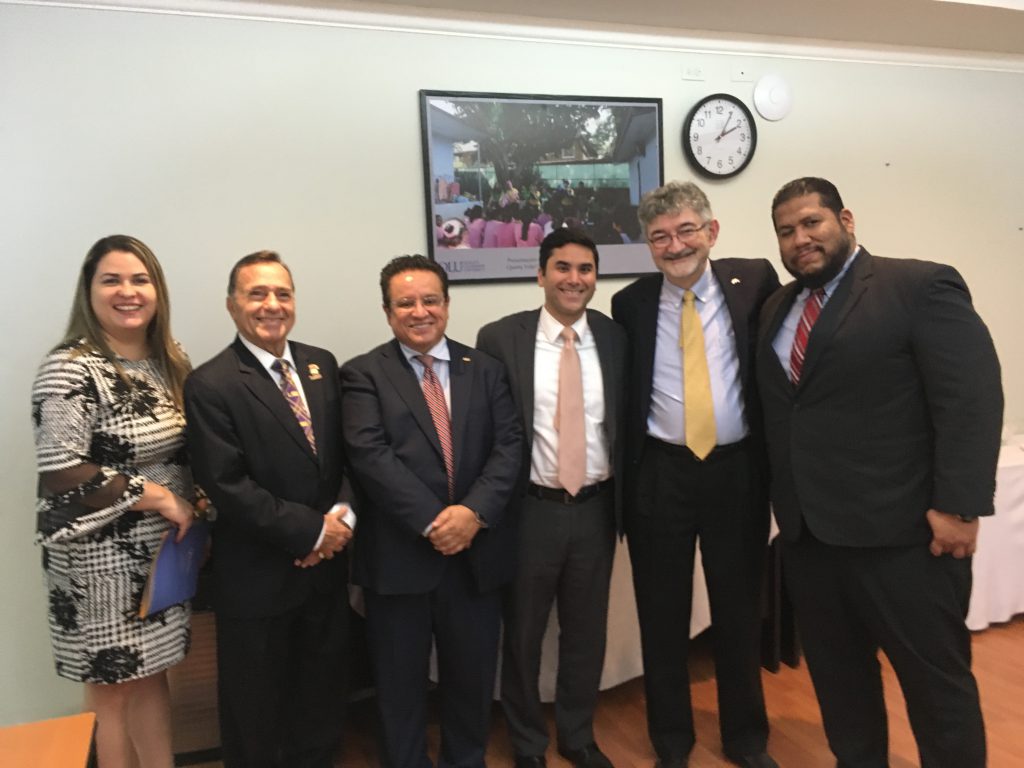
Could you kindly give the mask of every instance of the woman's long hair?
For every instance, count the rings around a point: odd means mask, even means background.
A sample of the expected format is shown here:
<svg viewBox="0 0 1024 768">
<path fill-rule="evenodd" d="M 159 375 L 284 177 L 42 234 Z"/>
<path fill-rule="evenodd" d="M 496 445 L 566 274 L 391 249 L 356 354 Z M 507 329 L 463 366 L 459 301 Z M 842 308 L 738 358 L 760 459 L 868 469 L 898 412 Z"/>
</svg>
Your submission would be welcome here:
<svg viewBox="0 0 1024 768">
<path fill-rule="evenodd" d="M 172 400 L 180 409 L 183 405 L 183 385 L 191 367 L 187 357 L 171 336 L 170 323 L 170 303 L 165 279 L 161 266 L 152 251 L 141 240 L 125 235 L 110 235 L 99 240 L 90 248 L 82 265 L 63 343 L 70 344 L 82 339 L 97 352 L 110 360 L 125 381 L 130 383 L 108 342 L 91 303 L 91 288 L 99 263 L 104 256 L 115 251 L 132 253 L 142 262 L 156 291 L 157 303 L 155 313 L 146 330 L 150 359 L 156 363 L 168 386 Z"/>
</svg>

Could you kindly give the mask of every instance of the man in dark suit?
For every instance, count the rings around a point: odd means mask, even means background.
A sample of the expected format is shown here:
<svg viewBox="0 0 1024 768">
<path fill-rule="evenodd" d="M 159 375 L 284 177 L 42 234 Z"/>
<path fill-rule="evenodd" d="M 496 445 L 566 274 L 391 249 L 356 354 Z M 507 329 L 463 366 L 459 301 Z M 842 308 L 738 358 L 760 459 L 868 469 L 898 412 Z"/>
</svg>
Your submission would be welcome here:
<svg viewBox="0 0 1024 768">
<path fill-rule="evenodd" d="M 880 768 L 888 765 L 886 711 L 877 656 L 880 647 L 890 660 L 903 689 L 923 768 L 979 768 L 985 765 L 985 737 L 976 684 L 970 669 L 970 637 L 965 625 L 979 516 L 991 514 L 1003 403 L 998 360 L 987 329 L 972 307 L 967 287 L 955 269 L 930 262 L 874 257 L 856 243 L 853 214 L 844 207 L 836 186 L 821 178 L 802 178 L 785 185 L 773 200 L 772 213 L 783 263 L 796 280 L 778 291 L 764 305 L 758 364 L 772 472 L 772 499 L 784 542 L 784 569 L 831 748 L 843 768 Z"/>
<path fill-rule="evenodd" d="M 511 315 L 481 328 L 476 346 L 505 363 L 511 390 L 525 434 L 522 467 L 515 499 L 520 532 L 516 575 L 506 597 L 501 691 L 517 768 L 543 768 L 548 741 L 547 726 L 538 688 L 542 644 L 553 602 L 557 601 L 560 632 L 555 714 L 559 753 L 581 768 L 610 768 L 611 764 L 595 743 L 592 719 L 605 653 L 608 597 L 621 495 L 612 480 L 622 469 L 621 420 L 624 414 L 626 334 L 611 319 L 587 306 L 596 289 L 599 253 L 593 241 L 581 232 L 559 228 L 543 239 L 537 280 L 545 295 L 543 308 Z M 560 385 L 563 364 L 575 372 L 576 384 L 567 381 L 566 390 L 576 391 L 580 417 L 574 425 L 560 415 L 569 398 Z M 570 345 L 563 338 L 567 332 L 574 337 Z M 573 440 L 582 450 L 572 454 Z M 575 425 L 576 435 L 566 434 Z"/>
<path fill-rule="evenodd" d="M 226 305 L 239 334 L 229 347 L 193 372 L 186 382 L 187 435 L 194 475 L 218 513 L 213 529 L 213 605 L 216 612 L 220 722 L 225 767 L 329 768 L 338 745 L 345 698 L 343 666 L 348 622 L 346 558 L 340 554 L 350 539 L 355 519 L 346 501 L 340 429 L 340 399 L 335 359 L 329 352 L 286 339 L 296 319 L 292 275 L 276 253 L 265 251 L 245 256 L 231 270 Z"/>
<path fill-rule="evenodd" d="M 436 643 L 441 717 L 440 766 L 466 768 L 484 765 L 490 711 L 495 679 L 500 618 L 499 588 L 512 577 L 515 535 L 514 520 L 506 511 L 520 467 L 521 435 L 503 366 L 492 358 L 445 337 L 449 303 L 447 274 L 436 262 L 418 255 L 394 258 L 381 272 L 382 305 L 395 339 L 345 363 L 341 370 L 344 438 L 360 508 L 360 539 L 354 555 L 354 581 L 365 589 L 368 634 L 384 740 L 384 763 L 392 768 L 424 768 L 431 765 L 426 748 L 428 670 L 432 639 Z"/>
<path fill-rule="evenodd" d="M 725 756 L 739 765 L 763 768 L 777 765 L 766 751 L 768 728 L 760 676 L 760 588 L 763 578 L 769 522 L 763 442 L 753 368 L 758 313 L 764 300 L 779 284 L 775 271 L 765 259 L 708 259 L 720 231 L 705 194 L 693 184 L 671 183 L 644 196 L 637 212 L 654 262 L 662 274 L 642 277 L 613 296 L 612 316 L 625 327 L 631 346 L 626 444 L 625 528 L 631 557 L 641 634 L 649 733 L 661 768 L 684 767 L 695 741 L 687 664 L 695 543 L 699 537 L 710 605 L 722 743 Z"/>
</svg>

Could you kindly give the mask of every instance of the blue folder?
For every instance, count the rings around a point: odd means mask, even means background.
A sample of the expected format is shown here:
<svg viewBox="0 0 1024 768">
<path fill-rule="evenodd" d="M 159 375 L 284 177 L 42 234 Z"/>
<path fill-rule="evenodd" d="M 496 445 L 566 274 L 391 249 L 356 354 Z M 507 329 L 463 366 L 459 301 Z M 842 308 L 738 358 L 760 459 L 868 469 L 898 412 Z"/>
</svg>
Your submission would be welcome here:
<svg viewBox="0 0 1024 768">
<path fill-rule="evenodd" d="M 199 571 L 205 559 L 209 537 L 208 525 L 202 519 L 194 522 L 180 542 L 175 541 L 176 529 L 170 529 L 165 536 L 155 556 L 143 593 L 139 611 L 139 618 L 145 618 L 174 605 L 190 600 L 195 595 Z"/>
</svg>

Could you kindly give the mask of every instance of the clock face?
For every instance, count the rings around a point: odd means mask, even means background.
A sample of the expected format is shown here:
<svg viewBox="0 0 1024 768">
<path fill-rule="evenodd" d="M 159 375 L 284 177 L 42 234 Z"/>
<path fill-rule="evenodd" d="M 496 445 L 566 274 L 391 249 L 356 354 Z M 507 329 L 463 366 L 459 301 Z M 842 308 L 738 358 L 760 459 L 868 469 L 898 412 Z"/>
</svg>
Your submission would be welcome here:
<svg viewBox="0 0 1024 768">
<path fill-rule="evenodd" d="M 738 174 L 751 162 L 756 146 L 756 127 L 751 113 L 747 107 L 735 97 L 727 94 L 715 94 L 702 99 L 692 109 L 684 122 L 682 136 L 683 149 L 688 159 L 697 171 L 710 178 L 725 178 Z"/>
</svg>

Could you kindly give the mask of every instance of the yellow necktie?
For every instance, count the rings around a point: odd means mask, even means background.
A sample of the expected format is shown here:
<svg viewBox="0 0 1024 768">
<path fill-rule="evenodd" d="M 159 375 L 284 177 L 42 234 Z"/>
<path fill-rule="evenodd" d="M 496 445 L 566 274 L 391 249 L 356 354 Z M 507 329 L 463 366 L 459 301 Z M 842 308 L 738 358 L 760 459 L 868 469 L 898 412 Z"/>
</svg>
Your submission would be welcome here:
<svg viewBox="0 0 1024 768">
<path fill-rule="evenodd" d="M 680 339 L 683 361 L 683 394 L 686 444 L 698 459 L 703 460 L 715 447 L 717 440 L 711 386 L 701 321 L 696 309 L 694 292 L 685 290 L 681 315 Z"/>
</svg>

